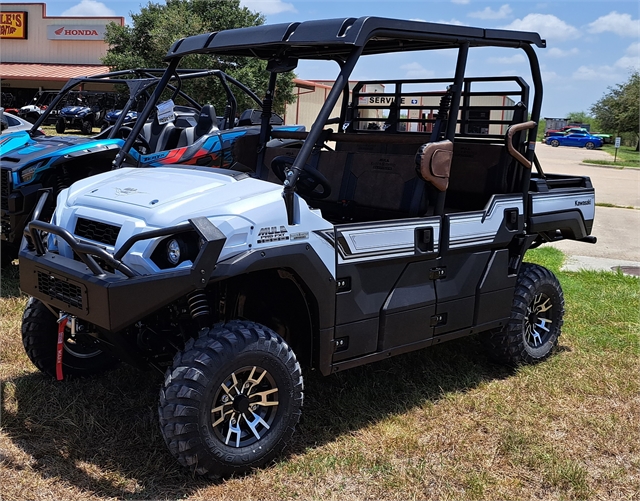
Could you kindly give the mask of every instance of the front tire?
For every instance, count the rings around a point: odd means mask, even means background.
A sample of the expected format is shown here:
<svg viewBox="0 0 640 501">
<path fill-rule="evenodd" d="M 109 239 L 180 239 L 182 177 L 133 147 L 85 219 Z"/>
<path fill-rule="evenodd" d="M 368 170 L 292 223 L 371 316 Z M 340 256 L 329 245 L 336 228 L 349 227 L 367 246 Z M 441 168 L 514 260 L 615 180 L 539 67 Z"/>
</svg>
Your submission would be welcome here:
<svg viewBox="0 0 640 501">
<path fill-rule="evenodd" d="M 550 143 L 551 146 L 554 147 L 558 147 L 560 144 L 558 140 L 551 140 Z"/>
<path fill-rule="evenodd" d="M 2 241 L 0 245 L 0 261 L 1 269 L 8 268 L 18 256 L 18 249 L 13 245 L 6 241 Z"/>
<path fill-rule="evenodd" d="M 549 357 L 557 345 L 563 323 L 564 307 L 564 299 L 562 289 L 555 275 L 545 268 L 535 264 L 523 263 L 519 272 L 515 288 L 510 320 L 506 326 L 500 330 L 492 331 L 488 334 L 488 347 L 492 357 L 503 363 L 514 366 L 539 362 Z"/>
<path fill-rule="evenodd" d="M 28 357 L 39 370 L 52 377 L 56 378 L 56 362 L 58 327 L 57 319 L 51 311 L 40 301 L 32 297 L 29 301 L 23 315 L 22 324 L 22 342 Z M 85 377 L 102 373 L 116 365 L 118 360 L 99 349 L 88 340 L 72 339 L 68 327 L 65 336 L 62 364 L 64 379 L 69 379 L 75 377 Z"/>
<path fill-rule="evenodd" d="M 236 320 L 202 331 L 198 339 L 189 341 L 184 350 L 175 356 L 172 367 L 167 371 L 164 385 L 160 392 L 159 415 L 162 434 L 171 452 L 183 466 L 189 467 L 195 473 L 222 476 L 245 472 L 268 463 L 287 445 L 300 418 L 303 399 L 303 383 L 300 366 L 292 350 L 282 338 L 269 328 L 253 322 Z"/>
<path fill-rule="evenodd" d="M 585 144 L 585 148 L 589 150 L 593 149 L 595 148 L 595 144 L 592 142 L 588 142 Z"/>
<path fill-rule="evenodd" d="M 58 119 L 55 127 L 57 133 L 62 134 L 65 132 L 66 128 L 66 124 L 64 120 L 65 119 Z"/>
</svg>

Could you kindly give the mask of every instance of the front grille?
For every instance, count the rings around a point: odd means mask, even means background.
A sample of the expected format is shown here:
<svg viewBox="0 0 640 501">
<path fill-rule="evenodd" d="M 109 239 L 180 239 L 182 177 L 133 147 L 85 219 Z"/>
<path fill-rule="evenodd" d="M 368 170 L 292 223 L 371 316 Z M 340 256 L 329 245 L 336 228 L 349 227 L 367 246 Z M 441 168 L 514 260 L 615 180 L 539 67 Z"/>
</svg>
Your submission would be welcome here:
<svg viewBox="0 0 640 501">
<path fill-rule="evenodd" d="M 43 294 L 47 295 L 53 299 L 57 299 L 71 306 L 81 309 L 83 308 L 83 304 L 82 291 L 80 287 L 76 285 L 56 278 L 47 273 L 40 271 L 37 272 L 38 286 L 38 290 Z"/>
<path fill-rule="evenodd" d="M 2 169 L 0 173 L 0 180 L 1 184 L 0 189 L 0 206 L 2 210 L 8 210 L 8 199 L 10 192 L 10 181 L 11 169 Z"/>
<path fill-rule="evenodd" d="M 74 233 L 77 236 L 108 245 L 113 246 L 115 245 L 121 227 L 83 218 L 78 218 Z"/>
</svg>

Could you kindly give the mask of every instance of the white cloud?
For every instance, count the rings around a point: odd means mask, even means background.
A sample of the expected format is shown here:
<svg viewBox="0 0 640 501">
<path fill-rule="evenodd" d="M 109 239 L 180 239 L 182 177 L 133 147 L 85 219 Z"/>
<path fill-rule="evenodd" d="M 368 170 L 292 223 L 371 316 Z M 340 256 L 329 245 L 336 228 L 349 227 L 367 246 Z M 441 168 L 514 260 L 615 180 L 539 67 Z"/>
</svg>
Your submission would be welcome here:
<svg viewBox="0 0 640 501">
<path fill-rule="evenodd" d="M 640 70 L 640 42 L 635 42 L 627 48 L 624 56 L 617 60 L 614 66 L 618 68 L 629 70 Z"/>
<path fill-rule="evenodd" d="M 597 66 L 588 66 L 582 65 L 572 74 L 572 78 L 576 80 L 589 81 L 599 81 L 614 82 L 621 79 L 623 76 L 612 67 L 607 65 Z"/>
<path fill-rule="evenodd" d="M 495 11 L 488 7 L 481 11 L 472 12 L 467 15 L 470 17 L 487 20 L 494 19 L 504 19 L 508 17 L 512 12 L 512 10 L 508 4 L 504 4 L 496 11 Z"/>
<path fill-rule="evenodd" d="M 93 0 L 82 0 L 79 4 L 75 5 L 61 13 L 61 16 L 78 17 L 109 16 L 116 16 L 116 12 L 107 7 L 104 3 Z"/>
<path fill-rule="evenodd" d="M 628 36 L 638 38 L 640 35 L 640 19 L 633 20 L 630 14 L 620 14 L 615 11 L 613 11 L 608 14 L 600 17 L 588 25 L 590 33 L 595 33 L 612 32 L 620 36 Z"/>
<path fill-rule="evenodd" d="M 529 31 L 538 32 L 543 39 L 552 40 L 565 40 L 579 37 L 579 32 L 575 27 L 570 25 L 553 15 L 547 14 L 529 14 L 522 19 L 517 19 L 508 25 L 503 27 L 505 29 L 524 31 Z"/>
<path fill-rule="evenodd" d="M 399 68 L 406 71 L 406 78 L 424 78 L 433 77 L 435 73 L 431 70 L 428 70 L 420 64 L 416 62 L 412 62 L 401 66 Z"/>
<path fill-rule="evenodd" d="M 489 63 L 498 64 L 513 64 L 524 63 L 526 60 L 525 56 L 521 54 L 516 54 L 509 57 L 490 57 L 488 60 Z"/>
<path fill-rule="evenodd" d="M 453 2 L 451 3 L 457 4 L 466 5 L 470 3 L 470 0 L 450 0 Z"/>
<path fill-rule="evenodd" d="M 556 47 L 554 47 L 545 52 L 547 56 L 555 58 L 561 58 L 575 55 L 579 53 L 579 50 L 576 48 L 565 50 L 560 49 Z"/>
<path fill-rule="evenodd" d="M 284 12 L 291 12 L 296 13 L 297 11 L 291 3 L 284 2 L 281 0 L 241 0 L 241 6 L 246 7 L 253 11 L 257 11 L 266 15 L 283 13 Z"/>
</svg>

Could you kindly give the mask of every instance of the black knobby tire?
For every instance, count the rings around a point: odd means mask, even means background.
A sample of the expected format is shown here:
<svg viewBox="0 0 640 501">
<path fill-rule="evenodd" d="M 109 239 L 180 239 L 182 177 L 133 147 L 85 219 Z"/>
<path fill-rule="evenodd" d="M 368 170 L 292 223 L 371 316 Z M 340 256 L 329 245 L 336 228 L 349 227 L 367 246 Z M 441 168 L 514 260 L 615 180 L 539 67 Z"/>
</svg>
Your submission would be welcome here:
<svg viewBox="0 0 640 501">
<path fill-rule="evenodd" d="M 57 133 L 61 134 L 65 132 L 66 126 L 64 119 L 58 119 L 55 127 Z"/>
<path fill-rule="evenodd" d="M 6 241 L 2 241 L 0 248 L 0 264 L 2 269 L 4 269 L 11 265 L 18 256 L 18 252 L 17 248 L 13 245 Z"/>
<path fill-rule="evenodd" d="M 519 272 L 515 288 L 510 320 L 504 328 L 488 333 L 488 348 L 492 357 L 501 362 L 514 366 L 539 362 L 549 357 L 557 345 L 563 323 L 564 307 L 564 299 L 562 289 L 555 275 L 545 268 L 535 264 L 523 263 Z"/>
<path fill-rule="evenodd" d="M 86 135 L 88 135 L 92 134 L 93 130 L 93 125 L 91 121 L 86 120 L 82 122 L 81 128 L 81 132 Z"/>
<path fill-rule="evenodd" d="M 38 369 L 52 377 L 56 378 L 56 364 L 58 329 L 57 317 L 40 301 L 31 297 L 23 314 L 22 325 L 22 339 L 25 350 L 29 358 Z M 89 343 L 85 344 L 72 341 L 67 333 L 65 340 L 62 361 L 64 379 L 89 376 L 102 373 L 116 365 L 118 360 Z"/>
<path fill-rule="evenodd" d="M 292 350 L 283 339 L 270 329 L 254 322 L 234 320 L 202 331 L 199 338 L 188 342 L 184 350 L 175 356 L 172 367 L 167 370 L 165 381 L 160 393 L 159 415 L 162 434 L 171 452 L 180 463 L 196 473 L 224 477 L 262 466 L 269 462 L 287 445 L 300 418 L 303 399 L 303 381 L 300 366 Z M 252 432 L 249 425 L 250 419 L 256 431 Z M 231 431 L 232 423 L 239 432 Z"/>
</svg>

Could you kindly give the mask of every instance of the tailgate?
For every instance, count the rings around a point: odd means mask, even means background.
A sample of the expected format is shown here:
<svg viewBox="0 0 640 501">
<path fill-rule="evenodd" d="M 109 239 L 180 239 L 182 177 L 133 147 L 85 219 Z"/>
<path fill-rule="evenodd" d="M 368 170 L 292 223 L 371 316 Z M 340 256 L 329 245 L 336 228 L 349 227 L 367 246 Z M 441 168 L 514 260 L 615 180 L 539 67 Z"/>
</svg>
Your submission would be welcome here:
<svg viewBox="0 0 640 501">
<path fill-rule="evenodd" d="M 528 227 L 530 233 L 544 233 L 548 234 L 560 231 L 563 238 L 580 240 L 591 234 L 595 213 L 595 191 L 589 178 L 585 176 L 575 176 L 547 175 L 546 178 L 532 178 L 529 194 L 529 216 Z"/>
</svg>

